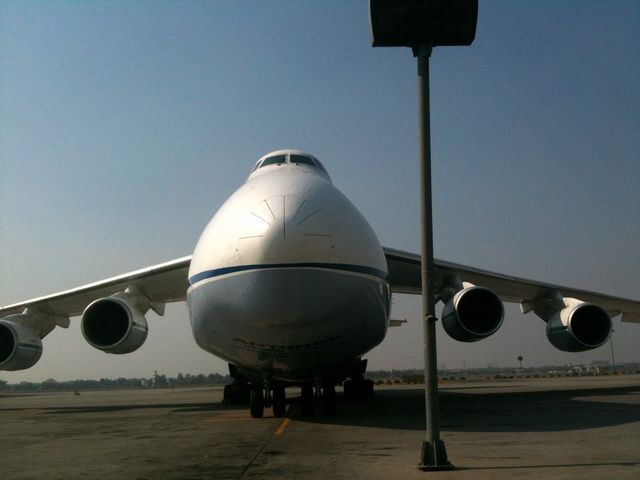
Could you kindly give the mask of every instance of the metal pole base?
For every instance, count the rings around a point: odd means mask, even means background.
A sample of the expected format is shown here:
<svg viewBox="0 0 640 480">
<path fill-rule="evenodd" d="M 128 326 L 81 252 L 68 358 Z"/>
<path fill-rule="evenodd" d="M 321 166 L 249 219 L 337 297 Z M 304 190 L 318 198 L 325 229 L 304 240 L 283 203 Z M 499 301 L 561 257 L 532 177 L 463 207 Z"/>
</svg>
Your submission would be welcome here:
<svg viewBox="0 0 640 480">
<path fill-rule="evenodd" d="M 437 440 L 432 444 L 427 441 L 423 441 L 422 446 L 421 461 L 418 467 L 424 471 L 434 471 L 451 470 L 455 469 L 454 465 L 449 462 L 447 458 L 446 448 L 444 442 L 441 440 Z"/>
</svg>

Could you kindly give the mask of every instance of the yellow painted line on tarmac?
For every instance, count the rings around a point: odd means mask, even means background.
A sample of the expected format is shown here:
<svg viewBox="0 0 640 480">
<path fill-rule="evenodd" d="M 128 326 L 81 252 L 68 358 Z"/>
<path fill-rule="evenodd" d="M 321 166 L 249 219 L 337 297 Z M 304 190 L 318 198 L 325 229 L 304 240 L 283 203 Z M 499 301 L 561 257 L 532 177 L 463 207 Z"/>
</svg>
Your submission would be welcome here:
<svg viewBox="0 0 640 480">
<path fill-rule="evenodd" d="M 289 424 L 290 423 L 290 419 L 289 418 L 285 418 L 282 422 L 278 428 L 275 432 L 275 435 L 282 435 Z"/>
</svg>

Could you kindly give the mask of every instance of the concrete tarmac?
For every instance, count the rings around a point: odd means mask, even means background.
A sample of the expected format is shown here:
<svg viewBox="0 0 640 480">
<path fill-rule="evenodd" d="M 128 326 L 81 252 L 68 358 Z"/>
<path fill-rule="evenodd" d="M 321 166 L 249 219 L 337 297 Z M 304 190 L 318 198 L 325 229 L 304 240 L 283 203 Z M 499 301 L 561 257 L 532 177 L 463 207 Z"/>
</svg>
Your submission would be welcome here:
<svg viewBox="0 0 640 480">
<path fill-rule="evenodd" d="M 296 399 L 292 400 L 284 419 L 273 418 L 268 410 L 262 419 L 251 419 L 247 407 L 221 406 L 222 388 L 204 388 L 83 392 L 75 397 L 73 392 L 0 396 L 0 478 L 7 480 L 20 479 L 264 479 L 513 479 L 640 479 L 640 374 L 612 377 L 586 377 L 446 382 L 441 387 L 441 427 L 448 454 L 456 469 L 448 472 L 421 472 L 417 467 L 424 430 L 424 398 L 422 386 L 377 386 L 376 399 L 363 403 L 348 403 L 338 394 L 338 414 L 303 417 Z"/>
</svg>

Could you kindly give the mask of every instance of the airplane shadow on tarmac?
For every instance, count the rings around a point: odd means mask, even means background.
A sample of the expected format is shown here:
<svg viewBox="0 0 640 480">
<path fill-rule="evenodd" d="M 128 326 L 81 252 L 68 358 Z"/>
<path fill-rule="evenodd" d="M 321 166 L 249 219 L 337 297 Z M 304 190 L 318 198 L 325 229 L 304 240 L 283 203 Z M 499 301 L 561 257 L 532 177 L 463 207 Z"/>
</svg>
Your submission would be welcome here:
<svg viewBox="0 0 640 480">
<path fill-rule="evenodd" d="M 532 432 L 576 430 L 619 425 L 640 421 L 640 404 L 619 402 L 624 395 L 640 394 L 640 386 L 625 386 L 621 387 L 542 391 L 474 393 L 472 387 L 440 392 L 440 426 L 442 431 L 479 432 Z M 338 393 L 336 415 L 323 415 L 320 405 L 316 405 L 316 415 L 302 416 L 298 398 L 290 398 L 287 415 L 301 422 L 421 431 L 425 430 L 425 413 L 424 392 L 421 387 L 376 390 L 374 399 L 362 402 L 346 400 Z M 48 415 L 119 412 L 142 409 L 167 409 L 176 414 L 185 413 L 233 411 L 248 412 L 248 405 L 223 405 L 217 402 L 187 403 L 176 402 L 172 403 L 142 403 L 114 405 L 90 405 L 46 408 L 42 413 Z M 265 417 L 271 416 L 266 408 Z"/>
<path fill-rule="evenodd" d="M 475 394 L 456 391 L 440 391 L 440 426 L 442 431 L 479 432 L 534 432 L 576 430 L 618 425 L 640 421 L 640 404 L 616 402 L 617 397 L 632 394 L 640 394 L 640 386 L 627 387 L 525 392 L 504 392 Z M 338 396 L 338 414 L 331 415 L 302 416 L 294 401 L 288 415 L 299 421 L 323 424 L 332 424 L 423 431 L 425 427 L 425 412 L 424 391 L 419 389 L 376 390 L 375 399 L 361 403 L 345 401 L 342 397 Z M 596 397 L 606 397 L 608 401 L 599 401 Z"/>
</svg>

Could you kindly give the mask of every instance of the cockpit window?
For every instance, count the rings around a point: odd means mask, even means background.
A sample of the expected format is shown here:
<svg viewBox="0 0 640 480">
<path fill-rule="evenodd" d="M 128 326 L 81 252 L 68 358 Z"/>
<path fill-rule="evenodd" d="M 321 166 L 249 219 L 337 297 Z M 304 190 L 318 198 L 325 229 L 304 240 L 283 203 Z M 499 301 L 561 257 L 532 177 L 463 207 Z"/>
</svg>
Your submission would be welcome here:
<svg viewBox="0 0 640 480">
<path fill-rule="evenodd" d="M 269 165 L 285 163 L 286 159 L 286 155 L 275 155 L 264 160 L 260 166 L 260 168 Z"/>
<path fill-rule="evenodd" d="M 311 155 L 301 152 L 285 151 L 274 152 L 258 160 L 253 168 L 252 173 L 266 166 L 273 165 L 280 165 L 289 163 L 299 165 L 305 165 L 320 170 L 330 182 L 330 178 L 328 173 L 322 164 L 318 159 Z"/>
<path fill-rule="evenodd" d="M 307 156 L 294 154 L 290 154 L 290 162 L 292 163 L 303 164 L 312 166 L 316 166 L 312 159 Z"/>
</svg>

